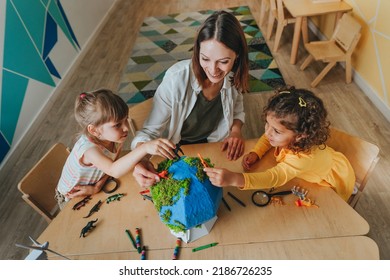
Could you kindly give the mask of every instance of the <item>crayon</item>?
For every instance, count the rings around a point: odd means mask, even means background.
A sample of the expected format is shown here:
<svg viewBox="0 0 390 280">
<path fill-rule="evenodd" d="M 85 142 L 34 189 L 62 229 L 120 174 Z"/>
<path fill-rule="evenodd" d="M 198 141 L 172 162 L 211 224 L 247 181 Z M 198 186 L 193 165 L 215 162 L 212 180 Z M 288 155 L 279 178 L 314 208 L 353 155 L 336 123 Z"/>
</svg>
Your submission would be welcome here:
<svg viewBox="0 0 390 280">
<path fill-rule="evenodd" d="M 145 246 L 142 247 L 141 256 L 141 260 L 146 260 L 146 250 Z"/>
<path fill-rule="evenodd" d="M 224 198 L 222 196 L 222 201 L 228 210 L 231 211 L 231 208 L 230 207 Z"/>
<path fill-rule="evenodd" d="M 216 242 L 215 243 L 211 243 L 206 245 L 200 246 L 192 249 L 192 252 L 200 251 L 201 250 L 216 246 L 217 245 L 219 244 Z"/>
<path fill-rule="evenodd" d="M 136 246 L 138 253 L 141 253 L 142 249 L 141 246 L 140 233 L 140 229 L 138 228 L 136 228 L 135 233 L 136 231 L 136 236 L 135 240 L 136 242 Z"/>
<path fill-rule="evenodd" d="M 127 235 L 131 241 L 135 249 L 137 249 L 136 243 L 133 237 L 128 229 L 125 230 L 125 231 Z"/>
<path fill-rule="evenodd" d="M 238 203 L 244 207 L 246 207 L 245 203 L 240 200 L 235 196 L 231 193 L 229 192 L 228 191 L 228 195 L 231 197 Z"/>
<path fill-rule="evenodd" d="M 178 255 L 181 244 L 181 238 L 179 238 L 176 240 L 176 244 L 173 255 L 172 260 L 176 260 L 178 259 Z"/>
</svg>

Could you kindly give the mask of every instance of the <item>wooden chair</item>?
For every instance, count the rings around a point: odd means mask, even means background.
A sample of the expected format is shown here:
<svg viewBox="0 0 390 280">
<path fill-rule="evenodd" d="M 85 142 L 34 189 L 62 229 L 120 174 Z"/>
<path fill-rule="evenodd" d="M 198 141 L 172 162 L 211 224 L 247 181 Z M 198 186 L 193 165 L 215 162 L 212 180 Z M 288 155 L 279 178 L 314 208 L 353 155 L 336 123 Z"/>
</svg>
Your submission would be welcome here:
<svg viewBox="0 0 390 280">
<path fill-rule="evenodd" d="M 337 62 L 345 62 L 346 79 L 346 83 L 350 83 L 352 79 L 352 69 L 351 60 L 352 54 L 360 38 L 361 25 L 348 14 L 344 14 L 337 25 L 331 39 L 328 41 L 316 41 L 305 44 L 305 47 L 309 54 L 299 69 L 304 70 L 313 60 L 320 61 L 327 63 L 326 67 L 322 71 L 313 81 L 311 84 L 312 87 L 316 87 L 329 71 L 335 66 Z"/>
<path fill-rule="evenodd" d="M 151 111 L 153 104 L 153 98 L 150 98 L 146 100 L 131 107 L 129 107 L 129 120 L 131 133 L 135 136 L 137 130 L 139 130 L 142 128 L 145 121 L 149 115 Z"/>
<path fill-rule="evenodd" d="M 261 0 L 260 15 L 259 20 L 260 26 L 263 26 L 265 22 L 267 10 L 269 13 L 270 5 L 270 0 Z"/>
<path fill-rule="evenodd" d="M 292 16 L 284 6 L 282 0 L 270 0 L 270 8 L 268 21 L 267 32 L 267 37 L 268 41 L 271 37 L 274 23 L 275 20 L 277 20 L 277 25 L 274 44 L 273 49 L 274 52 L 277 52 L 279 44 L 282 34 L 284 27 L 288 25 L 289 24 L 295 23 L 296 19 Z"/>
<path fill-rule="evenodd" d="M 29 205 L 49 222 L 58 214 L 59 210 L 57 200 L 54 198 L 55 194 L 55 190 L 62 172 L 63 167 L 70 151 L 61 143 L 56 143 L 36 164 L 21 180 L 18 185 L 19 191 L 23 194 L 22 197 Z"/>
<path fill-rule="evenodd" d="M 334 149 L 342 153 L 347 157 L 351 164 L 355 172 L 356 180 L 356 184 L 358 188 L 358 192 L 349 199 L 348 203 L 354 208 L 360 198 L 368 180 L 371 174 L 379 159 L 379 148 L 375 145 L 355 136 L 350 135 L 337 129 L 331 128 L 331 136 L 328 141 L 327 144 Z"/>
</svg>

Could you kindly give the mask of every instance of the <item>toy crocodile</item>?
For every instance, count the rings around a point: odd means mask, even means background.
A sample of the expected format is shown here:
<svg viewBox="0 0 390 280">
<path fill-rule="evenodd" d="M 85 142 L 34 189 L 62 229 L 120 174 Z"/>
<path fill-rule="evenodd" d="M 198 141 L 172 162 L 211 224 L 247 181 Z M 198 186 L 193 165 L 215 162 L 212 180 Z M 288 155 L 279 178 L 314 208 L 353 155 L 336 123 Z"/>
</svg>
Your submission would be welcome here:
<svg viewBox="0 0 390 280">
<path fill-rule="evenodd" d="M 117 193 L 119 194 L 115 194 L 110 196 L 106 199 L 106 203 L 108 204 L 113 201 L 118 200 L 116 201 L 120 201 L 120 198 L 126 195 L 123 193 Z"/>
</svg>

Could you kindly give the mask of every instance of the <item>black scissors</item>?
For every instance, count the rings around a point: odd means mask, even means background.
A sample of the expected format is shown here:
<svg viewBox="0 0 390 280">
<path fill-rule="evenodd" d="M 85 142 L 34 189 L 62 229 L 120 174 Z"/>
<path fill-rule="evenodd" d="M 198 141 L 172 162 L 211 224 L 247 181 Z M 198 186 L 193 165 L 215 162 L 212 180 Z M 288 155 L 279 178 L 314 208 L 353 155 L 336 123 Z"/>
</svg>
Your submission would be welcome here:
<svg viewBox="0 0 390 280">
<path fill-rule="evenodd" d="M 181 152 L 183 156 L 184 154 L 184 153 L 182 149 L 180 148 L 181 144 L 179 142 L 178 144 L 177 142 L 176 147 L 173 151 L 176 157 L 179 158 L 180 158 L 179 152 Z"/>
<path fill-rule="evenodd" d="M 263 207 L 269 204 L 271 200 L 271 197 L 278 195 L 278 196 L 283 195 L 287 195 L 292 193 L 292 191 L 283 191 L 275 193 L 268 193 L 264 191 L 258 190 L 260 191 L 255 191 L 252 195 L 252 201 L 255 205 L 259 207 Z"/>
</svg>

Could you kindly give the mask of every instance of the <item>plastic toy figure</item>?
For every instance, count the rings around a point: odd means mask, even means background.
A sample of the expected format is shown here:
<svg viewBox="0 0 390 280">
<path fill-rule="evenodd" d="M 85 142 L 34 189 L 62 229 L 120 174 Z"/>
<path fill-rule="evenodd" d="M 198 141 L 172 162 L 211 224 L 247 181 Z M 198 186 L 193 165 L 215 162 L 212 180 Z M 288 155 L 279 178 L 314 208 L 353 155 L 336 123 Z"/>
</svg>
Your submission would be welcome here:
<svg viewBox="0 0 390 280">
<path fill-rule="evenodd" d="M 94 212 L 98 212 L 100 209 L 100 205 L 101 207 L 102 202 L 100 199 L 91 209 L 88 215 L 83 218 L 87 218 L 91 216 Z"/>
<path fill-rule="evenodd" d="M 294 186 L 291 190 L 293 194 L 297 196 L 302 200 L 304 200 L 305 199 L 308 192 L 308 191 L 302 188 L 302 189 L 298 186 Z"/>
<path fill-rule="evenodd" d="M 198 156 L 200 160 L 202 165 L 206 168 L 209 167 L 207 163 L 198 152 Z"/>
<path fill-rule="evenodd" d="M 99 220 L 97 218 L 96 220 L 92 220 L 88 222 L 86 226 L 81 230 L 80 237 L 85 237 L 86 234 L 94 228 L 97 226 L 93 225 Z"/>
<path fill-rule="evenodd" d="M 113 201 L 118 200 L 116 201 L 120 201 L 120 198 L 124 196 L 126 194 L 122 193 L 117 193 L 119 194 L 115 194 L 110 196 L 106 199 L 106 203 L 108 204 Z"/>
<path fill-rule="evenodd" d="M 169 178 L 168 177 L 168 171 L 166 170 L 164 170 L 159 173 L 158 174 L 159 177 L 165 179 Z"/>
<path fill-rule="evenodd" d="M 303 206 L 311 207 L 313 206 L 319 208 L 319 206 L 315 204 L 315 201 L 307 197 L 308 191 L 304 189 L 297 186 L 294 186 L 291 190 L 293 194 L 299 197 L 299 199 L 295 201 L 296 206 L 300 207 Z"/>
<path fill-rule="evenodd" d="M 184 153 L 180 147 L 182 145 L 178 143 L 177 145 L 176 143 L 176 147 L 173 151 L 177 158 L 180 158 L 179 152 L 181 152 L 183 156 L 184 154 Z"/>
<path fill-rule="evenodd" d="M 277 205 L 275 204 L 280 205 L 285 205 L 281 196 L 275 196 L 271 197 L 271 199 L 270 204 Z"/>
<path fill-rule="evenodd" d="M 84 198 L 80 201 L 75 204 L 72 209 L 74 210 L 78 210 L 82 207 L 85 206 L 88 201 L 91 200 L 91 196 L 90 195 Z"/>
</svg>

